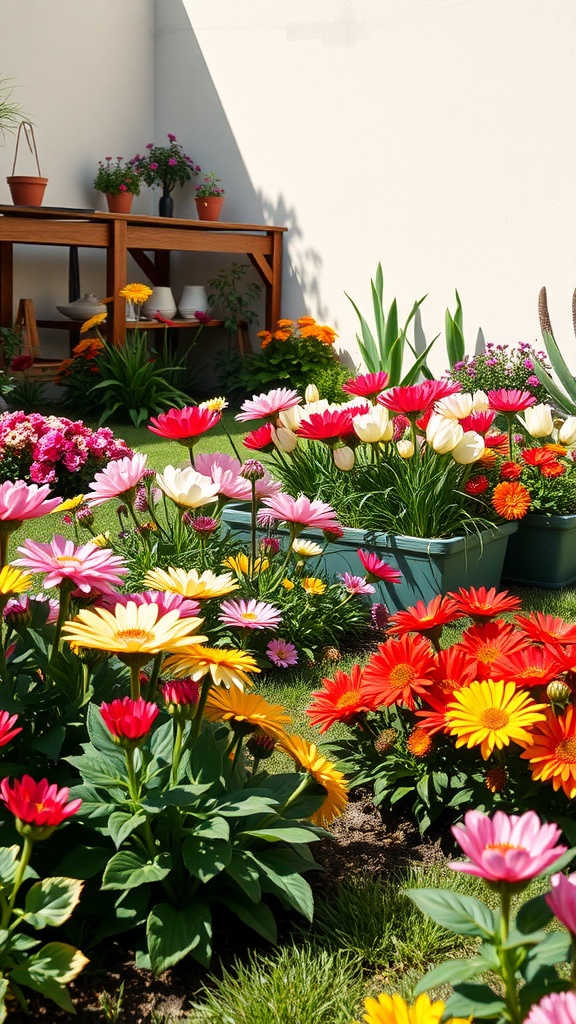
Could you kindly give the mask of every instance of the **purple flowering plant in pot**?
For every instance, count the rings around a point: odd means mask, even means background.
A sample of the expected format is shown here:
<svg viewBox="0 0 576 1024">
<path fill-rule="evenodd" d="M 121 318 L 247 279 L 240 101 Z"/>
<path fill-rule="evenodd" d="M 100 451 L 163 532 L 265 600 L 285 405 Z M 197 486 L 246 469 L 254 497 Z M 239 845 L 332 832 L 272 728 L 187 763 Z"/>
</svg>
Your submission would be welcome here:
<svg viewBox="0 0 576 1024">
<path fill-rule="evenodd" d="M 160 207 L 161 215 L 171 216 L 172 199 L 170 194 L 177 185 L 182 187 L 201 172 L 201 168 L 192 158 L 185 154 L 181 145 L 173 133 L 167 133 L 169 146 L 163 146 L 147 143 L 145 155 L 137 154 L 131 161 L 134 168 L 148 186 L 160 186 L 162 190 L 161 200 L 166 201 Z"/>
</svg>

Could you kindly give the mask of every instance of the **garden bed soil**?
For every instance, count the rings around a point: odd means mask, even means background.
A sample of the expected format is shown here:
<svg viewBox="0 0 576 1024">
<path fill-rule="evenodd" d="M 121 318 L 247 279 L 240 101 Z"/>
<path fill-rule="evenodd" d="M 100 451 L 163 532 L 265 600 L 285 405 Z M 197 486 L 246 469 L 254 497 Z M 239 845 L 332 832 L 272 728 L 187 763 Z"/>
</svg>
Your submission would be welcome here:
<svg viewBox="0 0 576 1024">
<path fill-rule="evenodd" d="M 105 992 L 113 1006 L 123 983 L 124 989 L 121 1009 L 117 1019 L 124 1024 L 175 1024 L 188 1019 L 191 1002 L 197 995 L 207 975 L 190 956 L 158 978 L 135 967 L 133 954 L 129 947 L 118 942 L 90 954 L 91 963 L 69 988 L 76 1010 L 75 1018 L 37 996 L 30 997 L 30 1017 L 14 1010 L 9 1017 L 10 1024 L 30 1024 L 30 1019 L 53 1024 L 103 1024 L 117 1018 L 105 1015 L 99 998 Z M 353 874 L 381 875 L 411 863 L 430 864 L 444 859 L 444 850 L 449 844 L 449 832 L 447 828 L 431 838 L 422 838 L 412 822 L 406 819 L 384 815 L 384 821 L 366 793 L 360 790 L 354 793 L 342 818 L 336 820 L 331 828 L 334 839 L 315 844 L 315 858 L 324 870 L 308 875 L 317 900 L 321 900 L 324 892 Z M 245 954 L 249 943 L 254 947 L 254 933 L 241 930 L 235 917 L 229 928 L 221 921 L 216 945 L 221 966 L 226 967 Z M 279 925 L 284 938 L 288 937 L 294 918 L 287 915 Z M 213 970 L 216 975 L 219 967 L 215 962 Z"/>
</svg>

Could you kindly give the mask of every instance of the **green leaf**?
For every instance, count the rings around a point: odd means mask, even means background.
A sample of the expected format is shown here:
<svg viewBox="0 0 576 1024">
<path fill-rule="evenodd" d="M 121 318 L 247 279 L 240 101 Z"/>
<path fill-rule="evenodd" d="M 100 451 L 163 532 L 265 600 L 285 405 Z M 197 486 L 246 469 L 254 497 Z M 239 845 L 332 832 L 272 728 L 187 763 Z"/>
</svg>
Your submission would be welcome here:
<svg viewBox="0 0 576 1024">
<path fill-rule="evenodd" d="M 226 872 L 254 904 L 261 899 L 261 887 L 259 881 L 259 872 L 252 862 L 250 858 L 244 851 L 235 849 L 233 851 L 232 858 L 226 868 Z"/>
<path fill-rule="evenodd" d="M 469 1017 L 473 1019 L 480 1018 L 480 1019 L 500 1017 L 505 1013 L 505 1003 L 488 986 L 466 983 L 458 986 L 457 991 L 448 1000 L 445 1007 L 445 1015 L 451 1017 Z"/>
<path fill-rule="evenodd" d="M 13 845 L 12 847 L 0 847 L 0 884 L 10 884 L 14 879 L 18 866 L 18 861 L 21 848 L 17 845 Z"/>
<path fill-rule="evenodd" d="M 265 790 L 261 791 L 262 795 L 255 795 L 255 791 L 241 790 L 229 794 L 216 802 L 215 809 L 219 815 L 226 817 L 243 817 L 250 814 L 272 812 L 277 804 L 276 800 L 267 795 Z"/>
<path fill-rule="evenodd" d="M 250 836 L 262 839 L 268 842 L 276 842 L 283 841 L 296 844 L 314 842 L 323 838 L 322 835 L 315 834 L 312 828 L 300 827 L 288 825 L 277 824 L 273 827 L 266 827 L 248 830 L 242 832 L 237 834 L 238 839 L 240 835 L 245 836 Z"/>
<path fill-rule="evenodd" d="M 92 846 L 82 846 L 82 847 L 71 850 L 57 866 L 63 875 L 69 875 L 78 879 L 88 879 L 100 873 L 104 869 L 110 858 L 111 852 L 110 847 Z"/>
<path fill-rule="evenodd" d="M 155 906 L 148 916 L 147 929 L 148 950 L 152 969 L 155 975 L 159 975 L 190 952 L 205 968 L 209 966 L 212 949 L 212 934 L 211 915 L 208 906 L 197 902 L 179 910 L 170 904 L 163 903 Z"/>
<path fill-rule="evenodd" d="M 549 331 L 544 331 L 543 335 L 545 347 L 552 367 L 566 391 L 572 402 L 576 397 L 576 382 L 565 361 L 553 335 Z"/>
<path fill-rule="evenodd" d="M 126 850 L 119 850 L 110 860 L 104 872 L 102 885 L 102 889 L 130 889 L 146 883 L 160 881 L 168 875 L 172 866 L 171 856 L 166 852 L 158 854 L 153 860 L 148 859 L 143 855 L 134 851 Z"/>
<path fill-rule="evenodd" d="M 570 936 L 566 931 L 549 933 L 545 939 L 530 950 L 527 957 L 527 961 L 530 965 L 532 973 L 535 965 L 539 967 L 546 966 L 552 966 L 558 963 L 569 960 L 570 948 Z"/>
<path fill-rule="evenodd" d="M 230 825 L 224 818 L 218 817 L 212 817 L 204 819 L 194 826 L 193 835 L 205 839 L 214 839 L 229 840 L 230 836 Z"/>
<path fill-rule="evenodd" d="M 453 985 L 459 982 L 469 980 L 484 971 L 492 969 L 493 965 L 482 957 L 472 957 L 467 959 L 457 960 L 451 959 L 429 971 L 419 982 L 414 991 L 416 996 L 434 987 L 446 984 Z"/>
<path fill-rule="evenodd" d="M 526 935 L 544 928 L 552 919 L 554 915 L 547 903 L 543 894 L 541 894 L 531 899 L 521 906 L 517 914 L 516 921 L 516 927 L 518 931 Z"/>
<path fill-rule="evenodd" d="M 26 963 L 12 969 L 11 977 L 17 984 L 27 986 L 48 996 L 60 1006 L 70 1012 L 74 1012 L 69 995 L 63 986 L 76 978 L 88 961 L 81 952 L 71 945 L 57 942 L 47 944 L 27 959 Z"/>
<path fill-rule="evenodd" d="M 66 736 L 66 727 L 63 725 L 53 725 L 33 740 L 32 747 L 34 750 L 44 754 L 53 761 L 58 761 L 63 743 Z"/>
<path fill-rule="evenodd" d="M 78 904 L 83 885 L 82 881 L 70 878 L 61 877 L 45 878 L 35 884 L 27 891 L 23 919 L 36 929 L 41 929 L 47 926 L 59 926 L 69 918 L 74 908 Z"/>
<path fill-rule="evenodd" d="M 125 839 L 137 828 L 145 823 L 147 819 L 144 814 L 133 814 L 130 812 L 120 811 L 116 811 L 108 818 L 108 831 L 117 849 L 121 846 Z"/>
<path fill-rule="evenodd" d="M 429 888 L 403 890 L 422 911 L 439 924 L 458 934 L 489 938 L 493 937 L 495 930 L 494 916 L 491 910 L 477 898 L 445 890 L 440 890 Z"/>
<path fill-rule="evenodd" d="M 227 908 L 237 915 L 242 921 L 259 934 L 268 942 L 276 944 L 278 937 L 276 923 L 272 912 L 266 903 L 247 904 L 227 894 L 225 900 Z"/>
<path fill-rule="evenodd" d="M 185 865 L 192 875 L 199 878 L 201 882 L 206 883 L 223 871 L 230 862 L 232 854 L 232 847 L 228 841 L 219 839 L 204 839 L 195 835 L 187 837 L 182 846 L 182 854 Z"/>
<path fill-rule="evenodd" d="M 263 891 L 273 893 L 279 897 L 281 902 L 290 906 L 297 910 L 311 922 L 313 917 L 313 899 L 311 887 L 296 870 L 289 851 L 251 852 L 252 861 L 259 867 L 260 883 Z"/>
</svg>

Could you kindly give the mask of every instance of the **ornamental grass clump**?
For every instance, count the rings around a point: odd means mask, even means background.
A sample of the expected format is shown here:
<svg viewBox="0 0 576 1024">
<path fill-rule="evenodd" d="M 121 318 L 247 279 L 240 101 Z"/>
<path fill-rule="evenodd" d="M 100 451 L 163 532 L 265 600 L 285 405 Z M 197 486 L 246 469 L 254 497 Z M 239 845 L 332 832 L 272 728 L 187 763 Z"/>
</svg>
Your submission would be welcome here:
<svg viewBox="0 0 576 1024">
<path fill-rule="evenodd" d="M 388 638 L 362 667 L 355 665 L 349 673 L 337 671 L 333 678 L 325 678 L 306 712 L 322 735 L 337 724 L 350 730 L 347 737 L 328 745 L 353 785 L 372 785 L 376 804 L 384 808 L 401 807 L 414 817 L 422 833 L 439 817 L 457 822 L 463 809 L 522 811 L 534 807 L 546 818 L 559 821 L 572 842 L 576 836 L 568 811 L 576 794 L 576 717 L 573 707 L 576 628 L 560 619 L 539 613 L 521 615 L 520 600 L 504 591 L 469 588 L 416 605 L 389 617 Z M 463 619 L 471 619 L 458 642 L 442 647 L 443 628 Z"/>
</svg>

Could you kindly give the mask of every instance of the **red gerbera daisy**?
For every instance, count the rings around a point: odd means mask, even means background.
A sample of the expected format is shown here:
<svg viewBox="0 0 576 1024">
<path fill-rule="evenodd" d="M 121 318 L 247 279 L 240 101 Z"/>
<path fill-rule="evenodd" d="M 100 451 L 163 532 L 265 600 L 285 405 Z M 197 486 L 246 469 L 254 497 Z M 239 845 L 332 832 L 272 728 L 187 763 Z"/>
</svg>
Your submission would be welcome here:
<svg viewBox="0 0 576 1024">
<path fill-rule="evenodd" d="M 197 441 L 200 436 L 219 422 L 221 418 L 221 412 L 198 406 L 188 406 L 181 409 L 172 408 L 166 413 L 161 413 L 156 417 L 151 417 L 148 429 L 152 432 L 168 439 L 176 441 L 186 446 L 190 446 Z"/>
<path fill-rule="evenodd" d="M 262 450 L 266 448 L 273 448 L 273 425 L 268 421 L 267 423 L 253 430 L 246 435 L 243 440 L 244 446 L 251 450 Z"/>
<path fill-rule="evenodd" d="M 364 670 L 364 692 L 374 703 L 376 707 L 402 703 L 411 710 L 415 709 L 414 696 L 423 694 L 432 685 L 432 673 L 435 667 L 435 661 L 429 642 L 421 637 L 404 636 L 397 640 L 392 639 L 378 647 L 378 653 L 372 655 Z"/>
<path fill-rule="evenodd" d="M 513 681 L 519 686 L 533 687 L 540 685 L 546 685 L 555 678 L 561 669 L 559 657 L 554 651 L 547 648 L 540 648 L 532 645 L 515 653 L 497 658 L 492 665 L 493 677 L 505 681 Z"/>
<path fill-rule="evenodd" d="M 519 479 L 523 471 L 523 467 L 518 463 L 514 461 L 508 461 L 503 463 L 500 470 L 500 475 L 503 480 L 511 481 Z"/>
<path fill-rule="evenodd" d="M 469 589 L 461 588 L 456 592 L 452 592 L 448 595 L 455 600 L 458 611 L 462 614 L 469 616 L 479 623 L 495 617 L 505 612 L 515 610 L 521 606 L 521 599 L 508 593 L 508 591 L 497 592 L 495 588 L 486 589 L 485 587 L 476 588 L 470 587 Z"/>
<path fill-rule="evenodd" d="M 476 659 L 476 678 L 481 680 L 493 677 L 492 664 L 499 657 L 517 652 L 527 646 L 528 642 L 523 634 L 512 626 L 499 620 L 495 620 L 480 624 L 475 624 L 464 632 L 459 647 L 471 656 Z"/>
<path fill-rule="evenodd" d="M 535 396 L 528 391 L 516 389 L 506 389 L 501 389 L 487 391 L 488 400 L 492 410 L 508 414 L 518 413 L 535 404 L 537 400 Z"/>
<path fill-rule="evenodd" d="M 419 384 L 394 387 L 378 397 L 377 401 L 392 411 L 409 415 L 422 414 L 428 406 L 443 398 L 460 391 L 460 385 L 444 381 L 428 380 Z"/>
<path fill-rule="evenodd" d="M 353 433 L 353 419 L 348 410 L 327 410 L 323 412 L 312 413 L 307 417 L 302 419 L 298 426 L 294 427 L 294 431 L 300 437 L 313 440 L 327 441 L 344 437 Z"/>
<path fill-rule="evenodd" d="M 423 700 L 424 708 L 415 712 L 420 727 L 431 736 L 439 732 L 448 733 L 448 728 L 446 718 L 446 712 L 451 693 L 443 691 L 440 687 L 433 686 L 430 690 L 426 691 Z"/>
<path fill-rule="evenodd" d="M 487 434 L 484 440 L 487 448 L 494 450 L 499 450 L 501 454 L 505 452 L 508 453 L 508 436 L 504 433 L 499 432 L 497 433 Z"/>
<path fill-rule="evenodd" d="M 342 386 L 342 390 L 347 393 L 361 397 L 374 398 L 383 391 L 388 382 L 389 374 L 384 371 L 374 373 L 367 373 L 348 380 Z"/>
<path fill-rule="evenodd" d="M 449 696 L 456 690 L 471 683 L 476 677 L 476 659 L 472 657 L 465 651 L 454 645 L 437 653 L 436 666 L 431 674 L 435 684 L 435 688 Z"/>
<path fill-rule="evenodd" d="M 476 496 L 485 492 L 489 486 L 489 480 L 485 475 L 482 474 L 469 478 L 464 485 L 464 489 L 466 493 L 472 496 Z"/>
<path fill-rule="evenodd" d="M 494 411 L 475 411 L 468 416 L 461 419 L 459 422 L 465 432 L 472 430 L 483 435 L 489 430 L 493 423 L 496 415 Z"/>
<path fill-rule="evenodd" d="M 531 612 L 528 617 L 516 615 L 516 623 L 525 636 L 526 640 L 544 644 L 571 644 L 576 643 L 576 625 L 571 625 L 560 618 L 539 612 Z"/>
<path fill-rule="evenodd" d="M 321 733 L 326 732 L 330 726 L 337 722 L 349 723 L 353 718 L 362 713 L 375 710 L 376 706 L 373 699 L 367 697 L 363 683 L 363 673 L 360 666 L 356 664 L 352 668 L 350 675 L 338 670 L 332 680 L 327 678 L 322 679 L 323 689 L 312 693 L 312 702 L 306 709 L 306 713 L 309 717 L 312 725 L 318 725 Z"/>
<path fill-rule="evenodd" d="M 556 461 L 556 453 L 545 447 L 525 448 L 521 453 L 521 457 L 526 464 L 532 466 L 543 466 Z"/>
<path fill-rule="evenodd" d="M 427 604 L 423 601 L 419 601 L 412 607 L 404 611 L 400 611 L 390 617 L 388 632 L 399 636 L 408 633 L 419 633 L 432 639 L 438 639 L 444 625 L 462 616 L 451 597 L 442 597 L 438 595 Z"/>
</svg>

